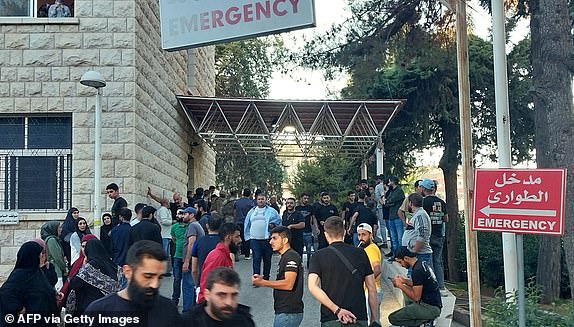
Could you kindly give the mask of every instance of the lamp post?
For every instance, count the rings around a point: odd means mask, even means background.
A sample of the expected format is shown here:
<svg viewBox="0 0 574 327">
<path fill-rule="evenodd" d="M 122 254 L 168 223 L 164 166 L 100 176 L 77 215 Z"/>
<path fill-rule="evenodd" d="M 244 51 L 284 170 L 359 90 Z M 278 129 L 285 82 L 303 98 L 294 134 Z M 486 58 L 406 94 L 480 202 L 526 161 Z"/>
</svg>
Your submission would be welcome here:
<svg viewBox="0 0 574 327">
<path fill-rule="evenodd" d="M 100 73 L 95 71 L 88 71 L 82 75 L 80 83 L 85 86 L 96 88 L 95 115 L 95 129 L 94 152 L 94 200 L 93 204 L 94 224 L 95 229 L 98 229 L 100 225 L 100 216 L 101 210 L 100 201 L 101 193 L 100 189 L 101 185 L 101 112 L 102 112 L 100 103 L 101 89 L 106 86 L 106 82 Z"/>
</svg>

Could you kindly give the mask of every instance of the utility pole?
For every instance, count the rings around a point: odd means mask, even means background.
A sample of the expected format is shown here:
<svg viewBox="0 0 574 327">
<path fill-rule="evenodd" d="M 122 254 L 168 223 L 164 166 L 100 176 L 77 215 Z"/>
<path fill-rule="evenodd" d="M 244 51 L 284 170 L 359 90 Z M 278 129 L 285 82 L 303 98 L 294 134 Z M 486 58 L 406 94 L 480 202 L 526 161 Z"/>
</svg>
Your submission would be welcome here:
<svg viewBox="0 0 574 327">
<path fill-rule="evenodd" d="M 441 2 L 451 10 L 454 10 L 456 15 L 456 30 L 457 54 L 460 127 L 463 182 L 463 189 L 465 190 L 464 201 L 466 246 L 466 250 L 468 285 L 470 320 L 471 326 L 476 327 L 482 326 L 481 311 L 481 305 L 478 257 L 477 237 L 475 232 L 471 229 L 472 219 L 471 215 L 473 211 L 472 205 L 474 181 L 474 169 L 472 147 L 472 137 L 471 116 L 468 47 L 468 37 L 466 13 L 466 0 L 441 0 Z"/>
</svg>

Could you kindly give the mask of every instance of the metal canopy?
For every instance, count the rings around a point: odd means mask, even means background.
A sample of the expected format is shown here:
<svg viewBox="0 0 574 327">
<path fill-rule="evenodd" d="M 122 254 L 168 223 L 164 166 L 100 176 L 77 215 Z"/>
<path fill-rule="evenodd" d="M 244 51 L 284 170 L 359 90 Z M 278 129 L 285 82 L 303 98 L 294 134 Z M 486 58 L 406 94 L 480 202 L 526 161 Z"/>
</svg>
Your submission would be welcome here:
<svg viewBox="0 0 574 327">
<path fill-rule="evenodd" d="M 343 101 L 321 100 L 316 101 L 251 99 L 237 98 L 220 98 L 185 96 L 176 96 L 185 112 L 195 132 L 211 147 L 219 153 L 255 154 L 260 153 L 273 153 L 278 156 L 299 157 L 313 156 L 325 151 L 336 153 L 344 153 L 355 158 L 364 158 L 372 147 L 377 143 L 388 124 L 402 107 L 405 101 L 400 99 L 362 101 L 358 100 Z"/>
</svg>

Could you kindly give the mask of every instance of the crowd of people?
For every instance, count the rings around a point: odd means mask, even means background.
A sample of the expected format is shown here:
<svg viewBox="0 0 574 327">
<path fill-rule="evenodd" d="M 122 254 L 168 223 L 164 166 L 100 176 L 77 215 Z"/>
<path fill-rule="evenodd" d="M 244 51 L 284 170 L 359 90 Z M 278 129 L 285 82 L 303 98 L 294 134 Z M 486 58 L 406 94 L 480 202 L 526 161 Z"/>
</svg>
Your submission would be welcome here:
<svg viewBox="0 0 574 327">
<path fill-rule="evenodd" d="M 240 277 L 233 269 L 235 261 L 252 260 L 251 284 L 255 287 L 273 288 L 275 318 L 274 327 L 299 327 L 303 319 L 303 293 L 305 269 L 309 292 L 321 305 L 321 326 L 379 326 L 382 291 L 380 278 L 383 255 L 408 269 L 408 277 L 398 276 L 390 281 L 407 296 L 405 306 L 387 317 L 396 326 L 431 326 L 442 310 L 441 291 L 444 287 L 442 264 L 442 246 L 444 242 L 444 224 L 448 219 L 445 202 L 436 196 L 436 181 L 422 179 L 415 183 L 416 192 L 405 196 L 397 178 L 379 175 L 371 186 L 366 179 L 360 181 L 339 210 L 331 201 L 330 193 L 322 192 L 312 205 L 310 194 L 301 194 L 298 199 L 286 198 L 284 211 L 275 197 L 268 198 L 263 192 L 244 189 L 239 198 L 217 191 L 214 186 L 187 193 L 187 204 L 179 193 L 173 193 L 172 201 L 156 194 L 148 187 L 147 196 L 159 205 L 136 204 L 132 212 L 115 183 L 106 186 L 106 193 L 114 202 L 109 213 L 103 215 L 99 235 L 94 235 L 77 208 L 71 208 L 63 222 L 54 220 L 43 224 L 40 238 L 24 243 L 19 251 L 15 268 L 0 290 L 1 315 L 40 314 L 44 316 L 60 316 L 63 309 L 67 317 L 66 326 L 89 325 L 82 319 L 104 314 L 116 319 L 95 324 L 102 326 L 117 325 L 117 319 L 137 319 L 141 326 L 256 326 L 247 307 L 239 304 Z M 171 300 L 158 295 L 161 278 L 173 275 L 173 288 Z M 271 262 L 274 251 L 280 255 L 275 281 L 271 279 Z M 47 319 L 35 325 L 56 325 L 55 321 Z M 386 254 L 388 248 L 387 233 L 390 237 L 390 251 Z M 177 311 L 181 301 L 181 314 Z M 11 326 L 19 325 L 17 320 Z"/>
</svg>

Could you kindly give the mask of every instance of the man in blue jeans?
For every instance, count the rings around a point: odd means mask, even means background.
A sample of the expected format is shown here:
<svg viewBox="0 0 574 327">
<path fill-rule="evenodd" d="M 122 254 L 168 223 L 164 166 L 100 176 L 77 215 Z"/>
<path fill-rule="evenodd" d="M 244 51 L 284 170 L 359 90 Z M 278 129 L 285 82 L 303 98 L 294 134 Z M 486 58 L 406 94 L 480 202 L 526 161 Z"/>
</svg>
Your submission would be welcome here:
<svg viewBox="0 0 574 327">
<path fill-rule="evenodd" d="M 318 230 L 314 217 L 312 214 L 313 208 L 309 203 L 309 195 L 305 193 L 302 193 L 299 200 L 299 205 L 295 207 L 295 210 L 300 212 L 303 216 L 305 220 L 305 227 L 303 230 L 303 237 L 305 249 L 305 253 L 307 254 L 307 268 L 309 267 L 309 263 L 310 257 L 313 252 L 317 250 L 317 246 L 314 245 L 314 241 L 313 230 Z"/>
<path fill-rule="evenodd" d="M 278 265 L 278 269 L 276 281 L 270 281 L 262 279 L 260 275 L 254 274 L 252 277 L 252 284 L 258 286 L 273 288 L 275 317 L 273 327 L 297 327 L 301 324 L 303 317 L 303 270 L 301 256 L 289 246 L 292 234 L 290 229 L 280 225 L 272 230 L 270 244 L 273 250 L 281 254 L 281 258 Z"/>
<path fill-rule="evenodd" d="M 173 285 L 172 302 L 177 306 L 179 303 L 181 292 L 182 272 L 183 260 L 182 255 L 182 251 L 184 240 L 185 235 L 188 225 L 188 223 L 183 220 L 183 209 L 178 209 L 176 216 L 177 223 L 173 224 L 170 233 L 173 240 L 175 244 L 175 249 L 173 261 L 173 274 L 174 278 Z"/>
<path fill-rule="evenodd" d="M 270 235 L 270 230 L 277 226 L 280 226 L 282 221 L 276 210 L 267 205 L 266 197 L 263 193 L 256 196 L 256 206 L 249 211 L 245 219 L 244 231 L 245 241 L 249 241 L 253 255 L 253 274 L 261 275 L 261 261 L 263 261 L 263 279 L 268 280 L 270 275 L 272 251 L 269 241 Z"/>
<path fill-rule="evenodd" d="M 405 198 L 404 192 L 398 184 L 398 178 L 390 175 L 388 184 L 389 190 L 386 196 L 384 206 L 389 209 L 389 218 L 388 225 L 391 238 L 391 248 L 393 254 L 401 245 L 401 241 L 403 236 L 404 228 L 406 223 L 399 216 L 398 211 Z M 395 258 L 391 257 L 388 261 L 393 262 Z"/>
<path fill-rule="evenodd" d="M 441 294 L 445 291 L 444 279 L 444 275 L 442 255 L 445 231 L 445 223 L 448 222 L 448 216 L 446 208 L 447 204 L 443 200 L 436 196 L 436 183 L 429 179 L 425 179 L 421 182 L 421 186 L 424 198 L 423 203 L 423 208 L 428 214 L 431 220 L 431 228 L 430 245 L 433 251 L 432 266 L 435 273 Z"/>
<path fill-rule="evenodd" d="M 194 243 L 200 238 L 204 236 L 205 234 L 203 227 L 198 223 L 195 216 L 199 212 L 191 206 L 183 210 L 183 220 L 188 223 L 188 226 L 185 233 L 182 249 L 182 256 L 183 260 L 182 271 L 182 282 L 183 304 L 182 312 L 188 311 L 195 303 L 195 286 L 193 280 L 191 268 L 191 254 Z"/>
</svg>

